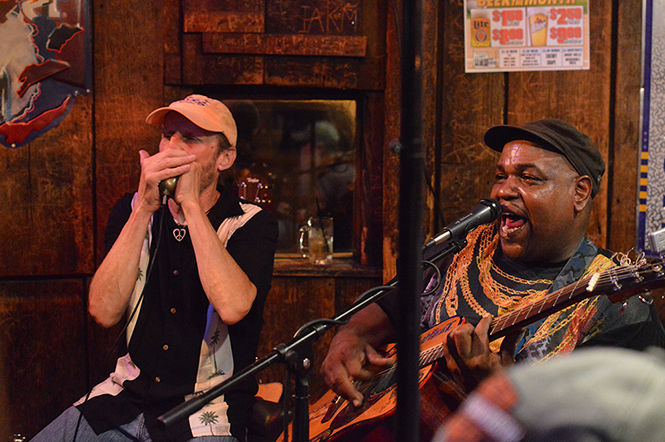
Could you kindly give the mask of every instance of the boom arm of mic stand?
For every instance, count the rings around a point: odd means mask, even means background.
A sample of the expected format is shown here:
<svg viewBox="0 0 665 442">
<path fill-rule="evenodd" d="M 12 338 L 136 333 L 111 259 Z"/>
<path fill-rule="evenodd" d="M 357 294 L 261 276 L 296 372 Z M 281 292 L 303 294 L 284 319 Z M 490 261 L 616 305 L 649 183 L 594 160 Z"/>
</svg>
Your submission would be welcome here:
<svg viewBox="0 0 665 442">
<path fill-rule="evenodd" d="M 468 243 L 466 238 L 457 241 L 452 239 L 445 242 L 443 244 L 444 247 L 441 245 L 432 249 L 424 248 L 423 251 L 424 260 L 434 262 L 436 262 L 452 254 L 454 254 L 462 250 Z"/>
<path fill-rule="evenodd" d="M 312 323 L 297 334 L 293 340 L 287 345 L 281 344 L 266 356 L 235 374 L 230 378 L 201 395 L 191 398 L 163 414 L 157 419 L 163 426 L 167 427 L 197 411 L 214 399 L 220 396 L 236 385 L 240 384 L 250 377 L 277 362 L 288 362 L 296 356 L 296 360 L 303 360 L 297 357 L 298 353 L 308 348 L 315 337 L 321 336 L 329 329 L 337 324 L 346 322 L 350 317 L 370 304 L 378 301 L 392 291 L 399 282 L 395 279 L 387 285 L 375 287 L 376 292 L 361 298 L 348 309 L 332 319 L 326 319 Z M 435 254 L 426 250 L 423 251 L 424 255 L 433 255 L 432 259 L 426 256 L 427 259 L 435 262 L 462 249 L 466 244 L 466 240 L 446 242 L 446 247 Z M 294 420 L 294 435 L 300 434 L 309 435 L 307 428 L 296 431 L 295 424 L 308 425 L 308 415 L 295 415 Z"/>
<path fill-rule="evenodd" d="M 377 292 L 361 300 L 346 311 L 332 319 L 323 320 L 317 323 L 312 323 L 306 328 L 287 345 L 281 344 L 265 357 L 257 361 L 234 375 L 226 381 L 214 387 L 202 395 L 192 398 L 184 402 L 163 414 L 157 419 L 163 426 L 167 427 L 197 411 L 209 402 L 223 394 L 231 388 L 241 383 L 251 376 L 267 368 L 277 362 L 284 362 L 303 347 L 316 337 L 324 334 L 328 329 L 337 324 L 345 322 L 355 313 L 373 302 L 377 301 L 390 292 L 397 284 L 396 280 L 390 285 L 376 288 Z"/>
</svg>

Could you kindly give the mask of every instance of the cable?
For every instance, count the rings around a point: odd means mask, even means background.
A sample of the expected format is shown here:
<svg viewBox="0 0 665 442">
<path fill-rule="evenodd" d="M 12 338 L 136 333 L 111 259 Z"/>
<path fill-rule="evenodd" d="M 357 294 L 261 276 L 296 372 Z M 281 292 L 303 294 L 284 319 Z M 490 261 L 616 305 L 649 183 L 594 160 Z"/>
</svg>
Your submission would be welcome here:
<svg viewBox="0 0 665 442">
<path fill-rule="evenodd" d="M 342 325 L 346 324 L 349 320 L 339 320 L 329 319 L 323 318 L 325 319 L 319 319 L 313 320 L 305 324 L 298 329 L 294 335 L 294 338 L 298 338 L 306 329 L 314 325 L 320 324 L 323 325 L 331 324 L 332 325 Z M 315 330 L 318 335 L 320 330 Z"/>
<path fill-rule="evenodd" d="M 164 220 L 167 214 L 166 211 L 166 194 L 163 198 L 163 203 L 160 209 L 161 211 L 157 234 L 157 238 L 153 252 L 149 260 L 148 268 L 146 272 L 146 281 L 136 304 L 128 318 L 124 326 L 113 343 L 106 355 L 102 364 L 102 367 L 106 366 L 112 353 L 113 353 L 126 331 L 134 316 L 137 312 L 140 305 L 152 271 L 154 262 L 159 250 L 163 229 Z M 72 442 L 76 442 L 77 435 L 83 415 L 83 411 L 92 391 L 94 385 L 87 393 L 83 402 L 80 406 L 80 412 L 72 440 Z M 137 441 L 139 440 L 130 435 L 125 435 Z"/>
<path fill-rule="evenodd" d="M 432 261 L 424 260 L 423 264 L 427 265 L 433 268 L 437 279 L 437 284 L 431 289 L 422 293 L 420 297 L 426 297 L 430 296 L 438 291 L 442 284 L 442 277 L 440 269 Z"/>
</svg>

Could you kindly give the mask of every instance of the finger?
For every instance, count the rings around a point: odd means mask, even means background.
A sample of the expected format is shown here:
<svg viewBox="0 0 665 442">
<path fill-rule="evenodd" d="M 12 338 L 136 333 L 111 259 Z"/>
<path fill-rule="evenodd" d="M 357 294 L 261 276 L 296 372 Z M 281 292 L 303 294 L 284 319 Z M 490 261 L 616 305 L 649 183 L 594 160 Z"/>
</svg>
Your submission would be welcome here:
<svg viewBox="0 0 665 442">
<path fill-rule="evenodd" d="M 189 168 L 195 159 L 195 156 L 182 152 L 174 154 L 173 152 L 160 152 L 151 156 L 144 150 L 139 150 L 141 168 L 149 182 L 160 181 L 167 178 L 181 175 L 189 170 Z"/>
<path fill-rule="evenodd" d="M 170 168 L 174 168 L 180 166 L 189 164 L 194 162 L 196 158 L 196 155 L 187 154 L 183 152 L 175 153 L 177 152 L 166 152 L 155 155 L 155 166 L 161 169 Z"/>
<path fill-rule="evenodd" d="M 384 356 L 380 354 L 371 346 L 367 345 L 365 349 L 365 353 L 367 358 L 367 362 L 372 365 L 381 367 L 385 367 L 393 365 L 396 361 L 395 357 L 390 357 Z"/>
<path fill-rule="evenodd" d="M 196 159 L 195 155 L 183 151 L 175 150 L 169 150 L 157 152 L 156 154 L 152 155 L 142 148 L 139 152 L 140 159 L 142 164 L 146 159 L 150 158 L 153 164 L 163 165 L 164 164 L 168 165 L 169 164 L 173 165 L 184 162 L 190 162 Z"/>
<path fill-rule="evenodd" d="M 340 365 L 332 374 L 331 378 L 326 378 L 326 381 L 333 391 L 352 403 L 356 408 L 362 404 L 363 398 L 362 394 L 356 389 L 347 371 Z"/>
<path fill-rule="evenodd" d="M 446 337 L 446 345 L 443 346 L 443 350 L 444 356 L 448 370 L 454 380 L 461 386 L 465 386 L 465 380 L 463 375 L 463 371 L 466 367 L 463 360 L 459 355 L 456 346 L 452 333 Z"/>
<path fill-rule="evenodd" d="M 474 326 L 466 322 L 452 331 L 451 335 L 454 341 L 457 352 L 457 356 L 458 355 L 463 358 L 466 358 L 472 354 L 472 343 L 474 331 Z"/>
<path fill-rule="evenodd" d="M 515 352 L 518 343 L 522 337 L 526 329 L 520 329 L 517 331 L 506 335 L 502 343 L 501 342 L 500 353 L 501 365 L 505 366 L 514 364 Z"/>
<path fill-rule="evenodd" d="M 481 319 L 476 326 L 474 330 L 475 337 L 477 337 L 477 340 L 474 340 L 474 350 L 475 350 L 481 353 L 484 353 L 489 350 L 489 328 L 491 320 L 491 317 L 488 316 Z"/>
<path fill-rule="evenodd" d="M 189 164 L 185 164 L 173 167 L 165 168 L 160 171 L 155 173 L 155 176 L 157 176 L 159 181 L 163 180 L 168 178 L 181 176 L 185 174 L 190 171 L 192 164 L 187 163 Z"/>
<path fill-rule="evenodd" d="M 491 319 L 491 317 L 490 316 L 486 316 L 481 319 L 478 323 L 475 328 L 476 333 L 479 337 L 482 336 L 487 336 Z"/>
</svg>

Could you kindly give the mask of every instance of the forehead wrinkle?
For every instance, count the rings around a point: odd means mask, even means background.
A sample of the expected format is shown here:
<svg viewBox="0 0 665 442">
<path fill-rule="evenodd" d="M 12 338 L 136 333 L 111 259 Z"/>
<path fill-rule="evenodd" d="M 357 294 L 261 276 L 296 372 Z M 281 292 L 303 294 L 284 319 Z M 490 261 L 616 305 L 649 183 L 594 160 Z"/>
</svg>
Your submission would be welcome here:
<svg viewBox="0 0 665 442">
<path fill-rule="evenodd" d="M 542 169 L 537 165 L 533 163 L 518 163 L 516 165 L 514 162 L 508 164 L 520 172 L 524 171 L 528 169 L 534 169 L 538 171 L 542 171 Z M 498 162 L 500 163 L 497 163 L 497 169 L 505 170 L 506 166 L 502 162 Z"/>
<path fill-rule="evenodd" d="M 530 142 L 515 141 L 507 143 L 502 154 L 497 163 L 497 169 L 505 170 L 506 167 L 513 167 L 521 172 L 531 168 L 544 174 L 550 175 L 569 171 L 575 175 L 579 175 L 567 158 L 559 153 L 544 149 Z M 547 172 L 551 169 L 551 173 Z"/>
</svg>

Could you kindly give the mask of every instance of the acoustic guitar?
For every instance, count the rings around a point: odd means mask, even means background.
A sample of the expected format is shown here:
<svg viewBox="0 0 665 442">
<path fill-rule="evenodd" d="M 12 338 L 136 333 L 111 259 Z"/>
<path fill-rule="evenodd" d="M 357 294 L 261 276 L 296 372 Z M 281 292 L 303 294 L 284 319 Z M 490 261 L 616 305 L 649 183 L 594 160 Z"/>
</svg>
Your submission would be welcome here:
<svg viewBox="0 0 665 442">
<path fill-rule="evenodd" d="M 530 304 L 492 319 L 489 330 L 490 341 L 496 339 L 585 299 L 599 295 L 607 295 L 612 302 L 622 302 L 632 296 L 660 286 L 665 286 L 665 260 L 648 262 L 642 260 L 636 264 L 622 265 L 589 275 Z M 383 421 L 394 413 L 397 403 L 396 380 L 396 367 L 392 366 L 367 381 L 353 381 L 356 388 L 363 394 L 364 402 L 358 409 L 333 391 L 328 391 L 316 402 L 310 406 L 309 433 L 311 441 L 341 440 L 346 441 L 369 440 L 392 440 L 386 429 L 384 434 L 376 431 L 376 424 Z M 446 374 L 444 361 L 441 369 L 437 370 L 437 361 L 443 358 L 443 348 L 451 331 L 465 322 L 464 318 L 453 317 L 424 332 L 420 337 L 419 382 L 421 397 L 421 437 L 431 437 L 448 413 L 456 408 L 467 394 Z M 392 344 L 386 348 L 387 356 L 396 355 L 396 346 Z"/>
<path fill-rule="evenodd" d="M 272 209 L 273 199 L 273 187 L 268 179 L 261 175 L 256 173 L 248 173 L 244 173 L 244 174 L 235 181 L 238 188 L 238 197 L 247 201 L 257 203 L 263 207 Z"/>
</svg>

